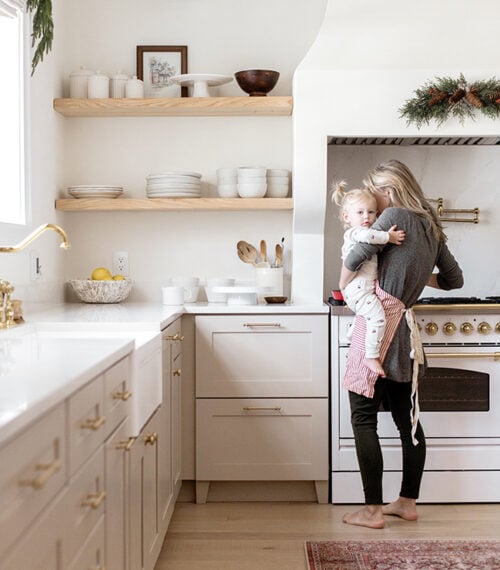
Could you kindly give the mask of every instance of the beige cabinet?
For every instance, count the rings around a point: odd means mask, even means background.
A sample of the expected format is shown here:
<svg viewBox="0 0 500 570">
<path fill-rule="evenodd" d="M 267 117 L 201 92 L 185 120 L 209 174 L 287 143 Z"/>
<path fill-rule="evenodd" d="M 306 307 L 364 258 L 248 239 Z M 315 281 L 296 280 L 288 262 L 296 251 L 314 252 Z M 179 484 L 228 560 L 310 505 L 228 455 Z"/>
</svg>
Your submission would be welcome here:
<svg viewBox="0 0 500 570">
<path fill-rule="evenodd" d="M 267 315 L 196 316 L 196 500 L 200 503 L 206 502 L 210 481 L 247 481 L 314 480 L 319 502 L 327 502 L 328 475 L 328 315 Z"/>
</svg>

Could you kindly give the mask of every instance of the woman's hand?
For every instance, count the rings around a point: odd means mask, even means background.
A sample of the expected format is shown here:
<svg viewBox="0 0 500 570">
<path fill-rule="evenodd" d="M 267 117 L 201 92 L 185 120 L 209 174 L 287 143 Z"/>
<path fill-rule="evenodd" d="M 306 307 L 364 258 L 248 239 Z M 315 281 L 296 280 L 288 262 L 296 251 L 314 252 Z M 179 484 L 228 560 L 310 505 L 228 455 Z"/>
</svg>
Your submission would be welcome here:
<svg viewBox="0 0 500 570">
<path fill-rule="evenodd" d="M 344 266 L 342 266 L 341 274 L 339 282 L 339 287 L 342 292 L 345 288 L 353 279 L 356 276 L 357 272 L 349 270 Z"/>
<path fill-rule="evenodd" d="M 396 230 L 397 226 L 398 225 L 394 225 L 388 230 L 389 238 L 389 243 L 397 245 L 401 245 L 405 238 L 405 234 L 404 230 Z"/>
</svg>

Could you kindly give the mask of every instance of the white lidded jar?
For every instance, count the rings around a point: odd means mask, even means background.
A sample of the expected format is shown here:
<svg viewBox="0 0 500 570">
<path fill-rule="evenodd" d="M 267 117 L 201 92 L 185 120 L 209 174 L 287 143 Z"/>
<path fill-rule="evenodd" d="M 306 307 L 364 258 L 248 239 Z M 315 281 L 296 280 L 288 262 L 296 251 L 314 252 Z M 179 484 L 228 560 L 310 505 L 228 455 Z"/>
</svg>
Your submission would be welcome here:
<svg viewBox="0 0 500 570">
<path fill-rule="evenodd" d="M 92 75 L 88 79 L 88 99 L 105 98 L 109 98 L 109 77 L 103 74 L 99 71 L 97 71 Z"/>
<path fill-rule="evenodd" d="M 143 81 L 137 78 L 137 76 L 133 76 L 132 78 L 128 79 L 125 85 L 125 98 L 144 98 L 144 86 Z"/>
<path fill-rule="evenodd" d="M 125 98 L 125 89 L 126 83 L 129 78 L 129 76 L 121 72 L 121 70 L 116 72 L 113 76 L 111 76 L 109 89 L 111 98 Z"/>
<path fill-rule="evenodd" d="M 94 71 L 89 69 L 85 66 L 81 66 L 79 70 L 72 71 L 69 76 L 69 98 L 88 98 L 88 78 L 93 75 L 94 75 Z"/>
</svg>

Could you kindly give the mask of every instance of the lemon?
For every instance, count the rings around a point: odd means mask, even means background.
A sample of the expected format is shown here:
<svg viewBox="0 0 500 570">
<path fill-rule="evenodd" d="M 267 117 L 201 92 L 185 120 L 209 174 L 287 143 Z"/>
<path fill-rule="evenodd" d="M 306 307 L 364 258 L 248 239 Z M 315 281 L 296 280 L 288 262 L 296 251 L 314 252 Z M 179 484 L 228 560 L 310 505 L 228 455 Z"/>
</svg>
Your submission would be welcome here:
<svg viewBox="0 0 500 570">
<path fill-rule="evenodd" d="M 112 278 L 110 271 L 106 268 L 100 267 L 95 269 L 94 269 L 91 275 L 91 279 L 94 280 L 111 280 Z"/>
<path fill-rule="evenodd" d="M 119 274 L 112 276 L 112 278 L 113 280 L 118 281 L 127 279 L 123 276 L 124 275 Z"/>
</svg>

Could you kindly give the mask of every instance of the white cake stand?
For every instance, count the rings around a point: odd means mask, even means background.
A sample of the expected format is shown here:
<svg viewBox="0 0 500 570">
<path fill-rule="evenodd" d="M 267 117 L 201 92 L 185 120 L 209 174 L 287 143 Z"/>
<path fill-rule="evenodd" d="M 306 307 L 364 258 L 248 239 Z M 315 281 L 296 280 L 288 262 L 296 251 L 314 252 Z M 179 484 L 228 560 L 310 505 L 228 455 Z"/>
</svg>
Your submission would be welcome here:
<svg viewBox="0 0 500 570">
<path fill-rule="evenodd" d="M 211 97 L 208 88 L 214 86 L 219 86 L 231 82 L 234 78 L 231 76 L 212 74 L 181 74 L 183 75 L 171 76 L 170 81 L 181 86 L 193 87 L 191 97 Z"/>
</svg>

